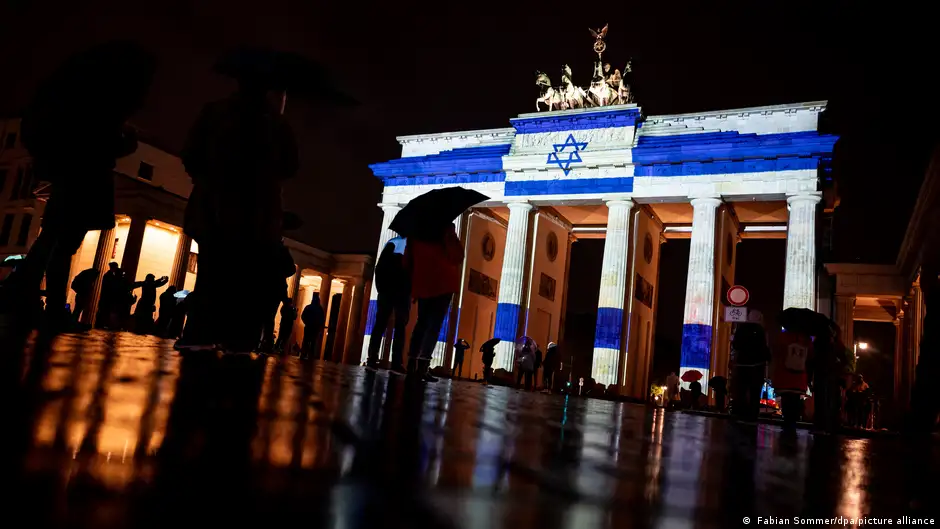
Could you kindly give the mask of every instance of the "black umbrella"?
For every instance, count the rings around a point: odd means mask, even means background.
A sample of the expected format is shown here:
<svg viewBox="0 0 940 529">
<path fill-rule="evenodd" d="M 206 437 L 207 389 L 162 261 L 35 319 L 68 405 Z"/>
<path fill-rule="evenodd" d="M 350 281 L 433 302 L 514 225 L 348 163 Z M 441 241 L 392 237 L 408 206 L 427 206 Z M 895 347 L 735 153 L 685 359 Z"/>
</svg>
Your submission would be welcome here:
<svg viewBox="0 0 940 529">
<path fill-rule="evenodd" d="M 483 351 L 489 348 L 495 348 L 496 345 L 501 342 L 501 339 L 497 338 L 493 338 L 487 341 L 481 346 L 480 351 Z"/>
<path fill-rule="evenodd" d="M 825 316 L 809 309 L 803 308 L 791 308 L 786 309 L 779 315 L 778 320 L 781 326 L 788 331 L 794 332 L 817 337 L 826 336 L 830 333 L 833 324 L 831 320 Z"/>
<path fill-rule="evenodd" d="M 303 55 L 261 48 L 244 47 L 226 54 L 216 63 L 215 70 L 219 73 L 236 79 L 242 82 L 248 82 L 260 85 L 267 89 L 284 91 L 293 96 L 340 105 L 356 105 L 355 99 L 338 89 L 323 67 Z"/>
<path fill-rule="evenodd" d="M 411 200 L 396 216 L 390 225 L 390 229 L 403 237 L 427 240 L 432 240 L 440 238 L 445 227 L 466 210 L 471 207 L 490 198 L 480 192 L 459 187 L 449 187 L 430 191 Z"/>
</svg>

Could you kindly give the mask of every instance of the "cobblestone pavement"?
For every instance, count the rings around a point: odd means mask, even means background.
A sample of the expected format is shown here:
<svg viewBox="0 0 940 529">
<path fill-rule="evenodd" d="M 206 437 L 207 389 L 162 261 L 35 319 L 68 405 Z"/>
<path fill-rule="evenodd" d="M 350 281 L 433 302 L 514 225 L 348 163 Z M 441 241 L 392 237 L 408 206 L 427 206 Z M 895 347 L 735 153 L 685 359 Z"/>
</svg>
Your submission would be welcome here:
<svg viewBox="0 0 940 529">
<path fill-rule="evenodd" d="M 6 527 L 166 527 L 172 523 L 276 527 L 283 524 L 335 528 L 434 527 L 474 528 L 743 527 L 745 516 L 756 526 L 758 517 L 900 516 L 935 509 L 937 447 L 928 443 L 914 444 L 901 438 L 849 439 L 799 433 L 796 439 L 783 439 L 776 426 L 742 426 L 730 421 L 650 409 L 636 405 L 522 392 L 461 381 L 411 386 L 398 376 L 328 363 L 303 363 L 295 359 L 178 355 L 167 340 L 95 331 L 22 346 L 14 340 L 4 341 L 3 391 L 11 410 L 4 433 L 3 474 L 7 517 L 21 520 Z"/>
</svg>

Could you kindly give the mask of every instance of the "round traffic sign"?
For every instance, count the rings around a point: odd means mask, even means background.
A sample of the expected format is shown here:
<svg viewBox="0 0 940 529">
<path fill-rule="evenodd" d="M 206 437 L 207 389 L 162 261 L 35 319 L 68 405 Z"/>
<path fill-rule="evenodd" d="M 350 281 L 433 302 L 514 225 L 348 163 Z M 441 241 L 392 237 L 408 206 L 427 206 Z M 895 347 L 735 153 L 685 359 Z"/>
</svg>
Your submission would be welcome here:
<svg viewBox="0 0 940 529">
<path fill-rule="evenodd" d="M 749 299 L 749 291 L 744 287 L 739 285 L 735 285 L 728 290 L 727 295 L 727 300 L 730 305 L 735 306 L 742 306 L 746 305 Z"/>
</svg>

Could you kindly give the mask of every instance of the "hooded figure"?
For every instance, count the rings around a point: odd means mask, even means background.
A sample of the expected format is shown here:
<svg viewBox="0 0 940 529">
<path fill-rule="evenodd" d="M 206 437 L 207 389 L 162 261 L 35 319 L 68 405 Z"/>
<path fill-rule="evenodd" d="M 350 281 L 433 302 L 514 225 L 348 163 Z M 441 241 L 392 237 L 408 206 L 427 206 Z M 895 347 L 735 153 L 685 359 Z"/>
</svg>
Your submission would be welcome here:
<svg viewBox="0 0 940 529">
<path fill-rule="evenodd" d="M 367 322 L 367 331 L 370 335 L 367 366 L 374 369 L 378 364 L 378 354 L 384 333 L 393 314 L 395 324 L 392 342 L 392 350 L 391 371 L 404 374 L 403 358 L 404 344 L 411 306 L 410 299 L 410 277 L 404 265 L 404 256 L 408 240 L 401 237 L 394 237 L 386 244 L 378 260 L 375 270 L 375 283 L 378 294 L 375 311 L 370 310 Z"/>
</svg>

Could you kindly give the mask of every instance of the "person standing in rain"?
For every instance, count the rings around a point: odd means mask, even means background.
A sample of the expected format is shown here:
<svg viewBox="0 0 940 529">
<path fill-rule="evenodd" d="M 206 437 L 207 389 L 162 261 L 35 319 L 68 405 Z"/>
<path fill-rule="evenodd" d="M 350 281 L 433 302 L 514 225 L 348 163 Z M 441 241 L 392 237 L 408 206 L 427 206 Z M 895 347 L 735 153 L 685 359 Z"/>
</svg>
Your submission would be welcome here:
<svg viewBox="0 0 940 529">
<path fill-rule="evenodd" d="M 483 365 L 483 385 L 488 387 L 493 371 L 492 367 L 495 357 L 495 347 L 499 342 L 499 340 L 493 339 L 487 341 L 482 345 L 480 350 L 482 354 L 481 358 Z"/>
<path fill-rule="evenodd" d="M 293 331 L 293 327 L 297 317 L 297 311 L 290 298 L 284 298 L 280 311 L 280 319 L 276 345 L 275 349 L 280 355 L 290 351 L 291 347 L 291 343 L 290 339 Z"/>
<path fill-rule="evenodd" d="M 532 388 L 533 377 L 537 369 L 536 344 L 530 339 L 524 336 L 517 345 L 516 352 L 517 376 L 517 388 L 523 388 L 523 379 L 525 383 L 524 387 L 526 391 L 530 391 Z"/>
<path fill-rule="evenodd" d="M 171 285 L 159 296 L 159 311 L 157 320 L 155 326 L 155 335 L 167 337 L 170 325 L 176 311 L 178 301 L 175 296 L 178 291 L 177 286 Z"/>
<path fill-rule="evenodd" d="M 132 290 L 137 288 L 141 288 L 141 294 L 134 312 L 134 329 L 137 334 L 150 334 L 153 330 L 154 321 L 153 316 L 156 309 L 157 289 L 162 287 L 168 283 L 169 278 L 166 275 L 158 279 L 152 274 L 147 274 L 144 281 L 135 282 L 131 286 Z"/>
<path fill-rule="evenodd" d="M 464 361 L 465 352 L 470 348 L 470 344 L 461 338 L 456 341 L 454 345 L 454 359 L 451 377 L 462 377 L 462 368 Z"/>
<path fill-rule="evenodd" d="M 124 281 L 123 272 L 115 261 L 109 264 L 109 270 L 102 278 L 97 315 L 95 323 L 97 328 L 102 329 L 116 329 L 115 320 L 115 314 L 118 306 L 124 295 Z"/>
<path fill-rule="evenodd" d="M 404 256 L 407 245 L 406 238 L 394 237 L 385 245 L 377 263 L 375 271 L 375 283 L 378 294 L 375 320 L 369 343 L 367 367 L 374 369 L 378 366 L 378 355 L 383 335 L 388 325 L 389 318 L 394 314 L 395 325 L 392 340 L 392 359 L 390 369 L 393 373 L 404 374 L 403 360 L 404 342 L 411 309 L 411 281 L 408 273 L 404 266 Z"/>
<path fill-rule="evenodd" d="M 301 318 L 304 325 L 304 333 L 301 351 L 301 359 L 308 359 L 312 352 L 319 356 L 319 350 L 320 338 L 324 330 L 325 322 L 325 314 L 322 308 L 319 293 L 314 293 L 312 301 L 308 306 L 304 308 Z"/>
<path fill-rule="evenodd" d="M 408 374 L 420 380 L 431 382 L 438 380 L 428 373 L 432 353 L 454 294 L 458 292 L 461 286 L 461 274 L 464 255 L 463 247 L 458 238 L 453 224 L 449 223 L 442 228 L 441 236 L 431 241 L 411 240 L 406 247 L 404 257 L 405 268 L 410 272 L 412 295 L 418 306 L 418 318 L 412 333 L 409 349 Z"/>
<path fill-rule="evenodd" d="M 547 346 L 543 363 L 543 392 L 550 393 L 553 391 L 554 376 L 559 367 L 559 362 L 560 358 L 558 346 L 555 342 L 549 342 L 548 346 Z"/>
<path fill-rule="evenodd" d="M 91 307 L 93 293 L 96 281 L 99 275 L 99 271 L 93 268 L 89 268 L 76 275 L 71 284 L 71 288 L 75 293 L 75 305 L 73 308 L 73 315 L 75 323 L 80 323 L 82 315 L 88 312 Z"/>
<path fill-rule="evenodd" d="M 732 351 L 732 412 L 738 420 L 749 422 L 756 422 L 759 416 L 760 408 L 760 397 L 766 373 L 766 367 L 770 357 L 770 352 L 763 327 L 755 321 L 738 323 L 731 345 Z"/>
<path fill-rule="evenodd" d="M 32 158 L 36 181 L 51 182 L 51 192 L 43 213 L 41 233 L 31 247 L 24 261 L 4 283 L 0 292 L 0 313 L 10 318 L 29 313 L 21 308 L 35 304 L 42 280 L 46 277 L 46 328 L 53 332 L 68 330 L 75 325 L 66 305 L 71 258 L 81 245 L 87 231 L 111 229 L 115 224 L 113 172 L 117 159 L 133 153 L 137 147 L 136 133 L 125 122 L 142 107 L 155 70 L 155 61 L 150 54 L 132 42 L 116 41 L 104 44 L 71 58 L 42 85 L 24 115 L 21 127 L 22 140 Z"/>
<path fill-rule="evenodd" d="M 238 91 L 227 99 L 206 105 L 192 128 L 182 153 L 184 165 L 194 184 L 186 209 L 183 231 L 199 244 L 199 272 L 186 326 L 176 348 L 182 350 L 214 349 L 220 346 L 228 352 L 250 352 L 257 348 L 266 316 L 266 302 L 283 281 L 283 216 L 281 191 L 283 182 L 294 176 L 298 168 L 298 155 L 294 135 L 282 115 L 285 93 L 268 89 L 264 80 L 246 76 L 240 79 Z M 231 264 L 243 260 L 245 255 L 253 255 L 250 275 L 255 286 L 246 289 L 232 288 L 243 280 L 244 270 Z"/>
</svg>

